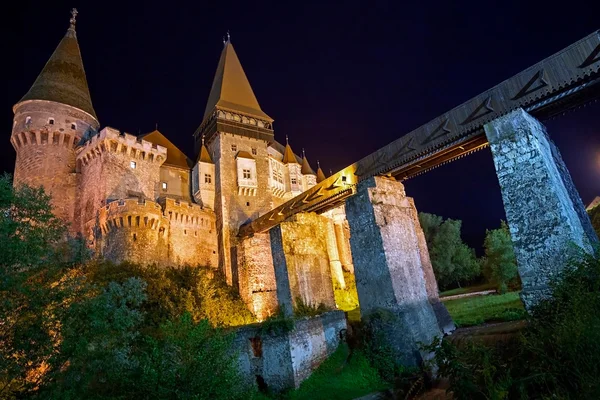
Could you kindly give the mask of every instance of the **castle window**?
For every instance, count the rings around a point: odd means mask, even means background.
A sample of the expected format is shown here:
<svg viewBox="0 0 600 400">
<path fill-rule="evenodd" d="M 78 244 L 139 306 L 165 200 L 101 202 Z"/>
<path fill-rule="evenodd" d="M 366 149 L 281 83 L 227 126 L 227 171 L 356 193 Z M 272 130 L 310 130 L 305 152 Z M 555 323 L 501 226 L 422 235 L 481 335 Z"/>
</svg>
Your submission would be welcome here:
<svg viewBox="0 0 600 400">
<path fill-rule="evenodd" d="M 237 152 L 237 145 L 233 144 L 231 146 L 231 150 L 235 152 L 236 150 Z"/>
<path fill-rule="evenodd" d="M 212 183 L 212 178 L 211 174 L 205 174 L 205 183 L 209 184 Z"/>
<path fill-rule="evenodd" d="M 130 161 L 130 167 L 133 169 L 137 168 L 136 167 L 136 162 L 134 161 Z"/>
<path fill-rule="evenodd" d="M 136 233 L 133 233 L 133 241 L 137 241 L 137 237 Z"/>
<path fill-rule="evenodd" d="M 163 190 L 167 190 L 167 184 L 166 182 L 162 182 L 161 185 Z"/>
<path fill-rule="evenodd" d="M 184 235 L 187 235 L 187 230 L 184 229 Z"/>
<path fill-rule="evenodd" d="M 251 171 L 248 169 L 243 169 L 243 178 L 246 179 L 251 179 Z"/>
<path fill-rule="evenodd" d="M 73 130 L 77 130 L 75 129 L 77 128 L 75 123 L 72 123 L 71 125 L 71 129 Z"/>
<path fill-rule="evenodd" d="M 194 236 L 197 237 L 198 235 L 197 236 L 197 231 L 194 231 Z"/>
<path fill-rule="evenodd" d="M 291 178 L 291 183 L 292 185 L 296 185 L 297 183 L 297 179 L 295 178 Z"/>
<path fill-rule="evenodd" d="M 27 116 L 25 122 L 26 126 L 27 125 L 31 123 L 31 116 Z"/>
<path fill-rule="evenodd" d="M 48 122 L 50 125 L 54 125 L 55 120 L 53 119 L 55 118 L 49 118 Z"/>
<path fill-rule="evenodd" d="M 246 202 L 246 206 L 250 206 L 250 202 Z"/>
<path fill-rule="evenodd" d="M 252 148 L 251 151 L 252 151 L 252 155 L 257 155 L 257 150 L 256 148 Z"/>
</svg>

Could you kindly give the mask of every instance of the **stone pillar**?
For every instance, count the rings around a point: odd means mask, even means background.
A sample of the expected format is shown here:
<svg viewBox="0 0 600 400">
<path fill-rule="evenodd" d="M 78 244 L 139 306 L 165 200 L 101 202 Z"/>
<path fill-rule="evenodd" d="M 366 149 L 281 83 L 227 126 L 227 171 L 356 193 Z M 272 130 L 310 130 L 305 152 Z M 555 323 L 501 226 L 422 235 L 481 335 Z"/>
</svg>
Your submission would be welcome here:
<svg viewBox="0 0 600 400">
<path fill-rule="evenodd" d="M 598 241 L 581 200 L 558 150 L 549 138 L 543 125 L 522 109 L 518 109 L 485 125 L 485 132 L 490 145 L 499 182 L 523 288 L 521 297 L 528 310 L 543 298 L 550 295 L 548 284 L 555 277 L 567 266 L 569 257 L 574 253 L 573 243 L 588 252 L 593 252 L 592 246 Z"/>
<path fill-rule="evenodd" d="M 416 207 L 412 198 L 408 198 L 410 206 L 411 214 L 417 238 L 422 270 L 424 275 L 427 294 L 435 314 L 440 330 L 445 334 L 451 333 L 456 327 L 451 317 L 444 304 L 439 300 L 439 291 L 429 254 L 425 236 L 419 221 Z"/>
<path fill-rule="evenodd" d="M 337 241 L 335 232 L 334 223 L 328 219 L 326 229 L 326 239 L 327 251 L 330 265 L 331 273 L 334 278 L 339 285 L 341 289 L 345 289 L 346 286 L 342 268 L 342 264 L 340 260 L 338 249 Z"/>
<path fill-rule="evenodd" d="M 338 251 L 341 263 L 344 270 L 353 274 L 354 274 L 354 269 L 349 239 L 350 236 L 348 223 L 346 219 L 346 214 L 344 205 L 333 210 L 333 217 L 336 239 L 338 247 Z"/>
<path fill-rule="evenodd" d="M 405 194 L 403 185 L 398 182 L 379 177 L 372 177 L 358 184 L 356 195 L 346 200 L 346 215 L 350 228 L 350 241 L 354 263 L 357 288 L 362 319 L 374 321 L 371 328 L 382 332 L 391 346 L 395 358 L 404 365 L 418 365 L 422 360 L 418 343 L 430 343 L 435 336 L 441 336 L 435 314 L 429 300 L 421 259 L 417 234 L 412 212 L 412 206 Z"/>
<path fill-rule="evenodd" d="M 331 272 L 327 250 L 326 233 L 328 221 L 326 217 L 319 216 L 313 213 L 299 213 L 279 225 L 271 229 L 271 247 L 277 283 L 277 291 L 280 307 L 287 307 L 290 303 L 295 306 L 299 298 L 303 303 L 316 306 L 322 303 L 331 308 L 335 308 L 335 304 Z"/>
<path fill-rule="evenodd" d="M 276 312 L 278 306 L 277 295 L 277 288 L 271 250 L 270 236 L 269 233 L 258 233 L 251 237 L 242 239 L 236 248 L 232 262 L 237 264 L 237 278 L 240 296 L 257 318 L 259 320 L 263 320 Z"/>
</svg>

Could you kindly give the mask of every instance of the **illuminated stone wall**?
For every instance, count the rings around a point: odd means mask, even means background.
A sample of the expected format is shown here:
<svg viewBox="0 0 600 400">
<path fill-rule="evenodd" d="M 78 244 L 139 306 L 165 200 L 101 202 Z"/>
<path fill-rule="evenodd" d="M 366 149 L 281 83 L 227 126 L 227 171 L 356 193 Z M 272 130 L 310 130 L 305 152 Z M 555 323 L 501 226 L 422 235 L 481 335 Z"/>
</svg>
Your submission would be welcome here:
<svg viewBox="0 0 600 400">
<path fill-rule="evenodd" d="M 397 360 L 406 365 L 418 365 L 421 361 L 418 343 L 430 343 L 433 338 L 441 335 L 434 312 L 429 300 L 420 252 L 417 230 L 413 216 L 413 206 L 405 194 L 402 183 L 374 176 L 358 184 L 356 195 L 346 200 L 346 216 L 349 223 L 351 234 L 350 239 L 355 271 L 356 282 L 362 319 L 373 323 L 373 328 L 383 333 L 392 347 L 393 355 Z"/>
<path fill-rule="evenodd" d="M 316 317 L 300 319 L 296 320 L 292 331 L 276 335 L 264 334 L 258 325 L 249 325 L 236 330 L 233 346 L 238 356 L 238 366 L 243 379 L 249 384 L 257 386 L 257 380 L 261 379 L 270 391 L 279 392 L 299 386 L 339 345 L 341 331 L 347 329 L 346 319 L 344 313 L 340 311 L 332 311 Z"/>
<path fill-rule="evenodd" d="M 72 233 L 79 232 L 79 227 L 77 193 L 77 180 L 75 156 L 75 148 L 86 131 L 97 128 L 98 122 L 88 114 L 70 106 L 48 101 L 34 101 L 21 102 L 15 110 L 12 133 L 10 140 L 16 152 L 16 160 L 13 181 L 15 186 L 25 184 L 35 187 L 43 186 L 45 190 L 52 198 L 51 202 L 54 214 L 69 224 L 69 228 Z"/>
<path fill-rule="evenodd" d="M 260 233 L 242 240 L 237 246 L 233 263 L 237 266 L 238 288 L 240 296 L 254 314 L 259 320 L 263 320 L 274 313 L 277 309 L 278 305 L 277 296 L 277 289 L 271 251 L 271 246 L 269 233 Z"/>
<path fill-rule="evenodd" d="M 274 266 L 276 272 L 278 291 L 281 280 L 278 275 L 277 271 L 287 271 L 291 299 L 295 307 L 299 298 L 304 304 L 317 305 L 322 303 L 331 308 L 335 308 L 332 279 L 327 248 L 326 232 L 330 221 L 325 217 L 312 213 L 299 213 L 279 225 L 271 230 L 271 244 Z M 282 301 L 280 297 L 280 306 Z"/>
<path fill-rule="evenodd" d="M 268 163 L 267 142 L 246 137 L 224 133 L 218 133 L 206 144 L 215 166 L 215 209 L 217 225 L 219 266 L 224 273 L 227 283 L 233 285 L 233 276 L 231 258 L 231 249 L 237 246 L 236 236 L 240 225 L 263 214 L 271 209 L 272 196 L 268 184 L 269 170 Z M 241 150 L 253 154 L 252 148 L 256 150 L 256 155 L 253 156 L 256 161 L 257 183 L 257 189 L 254 195 L 238 194 L 238 186 L 236 156 Z"/>
<path fill-rule="evenodd" d="M 519 109 L 484 126 L 486 135 L 490 143 L 512 239 L 523 289 L 520 295 L 528 310 L 541 299 L 550 295 L 548 284 L 551 279 L 556 277 L 568 264 L 568 259 L 573 253 L 572 243 L 589 252 L 592 252 L 592 245 L 598 242 L 583 204 L 557 148 L 549 138 L 543 125 L 523 110 Z"/>
<path fill-rule="evenodd" d="M 163 209 L 163 213 L 168 222 L 168 235 L 167 259 L 171 265 L 188 265 L 193 266 L 218 267 L 215 214 L 211 209 L 204 209 L 199 205 L 188 202 L 167 198 L 159 200 Z"/>
</svg>

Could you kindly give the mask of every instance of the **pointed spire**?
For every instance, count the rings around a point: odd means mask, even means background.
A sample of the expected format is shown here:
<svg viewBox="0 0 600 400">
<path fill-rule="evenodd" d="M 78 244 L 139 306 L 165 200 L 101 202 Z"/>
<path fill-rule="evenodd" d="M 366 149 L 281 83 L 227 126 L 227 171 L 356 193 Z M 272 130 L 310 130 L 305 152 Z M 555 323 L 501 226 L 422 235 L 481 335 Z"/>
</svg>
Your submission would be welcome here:
<svg viewBox="0 0 600 400">
<path fill-rule="evenodd" d="M 97 116 L 93 107 L 84 69 L 75 29 L 77 10 L 73 8 L 69 28 L 32 86 L 19 103 L 30 100 L 46 100 L 68 105 L 79 109 L 91 115 L 97 120 Z"/>
<path fill-rule="evenodd" d="M 316 175 L 316 174 L 310 165 L 306 157 L 304 149 L 302 149 L 303 157 L 302 163 L 301 174 L 306 175 Z"/>
<path fill-rule="evenodd" d="M 244 114 L 273 122 L 273 120 L 265 113 L 261 109 L 235 51 L 230 41 L 230 36 L 228 32 L 221 55 L 214 78 L 204 114 L 204 120 L 212 113 L 215 108 Z"/>
<path fill-rule="evenodd" d="M 299 164 L 294 153 L 291 148 L 289 144 L 289 140 L 287 134 L 286 136 L 286 145 L 285 147 L 282 161 L 284 164 L 293 163 Z"/>
<path fill-rule="evenodd" d="M 320 164 L 318 160 L 317 159 L 317 163 L 318 169 L 316 174 L 317 176 L 317 183 L 319 183 L 324 180 L 326 179 L 326 178 L 320 166 Z"/>
<path fill-rule="evenodd" d="M 207 148 L 205 145 L 205 138 L 203 134 L 202 137 L 202 144 L 201 148 L 197 162 L 202 162 L 214 164 L 211 158 Z"/>
</svg>

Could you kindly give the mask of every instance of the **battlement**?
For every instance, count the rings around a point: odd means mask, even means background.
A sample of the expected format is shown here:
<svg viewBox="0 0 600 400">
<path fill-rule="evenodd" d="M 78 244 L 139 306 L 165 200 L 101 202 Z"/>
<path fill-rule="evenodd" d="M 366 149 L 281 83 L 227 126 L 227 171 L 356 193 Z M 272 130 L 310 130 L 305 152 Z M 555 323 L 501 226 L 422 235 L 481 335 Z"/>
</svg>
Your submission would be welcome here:
<svg viewBox="0 0 600 400">
<path fill-rule="evenodd" d="M 75 133 L 56 131 L 52 131 L 46 127 L 38 130 L 26 131 L 17 131 L 12 134 L 10 140 L 16 151 L 25 146 L 38 145 L 50 145 L 64 147 L 72 150 L 76 145 L 76 143 L 79 139 Z"/>
<path fill-rule="evenodd" d="M 191 228 L 195 228 L 214 229 L 215 225 L 215 215 L 212 210 L 204 208 L 198 204 L 166 197 L 159 200 L 163 208 L 163 212 L 165 216 L 173 224 L 185 225 Z"/>
<path fill-rule="evenodd" d="M 164 219 L 161 206 L 155 202 L 147 200 L 129 199 L 119 199 L 108 204 L 99 210 L 98 221 L 103 233 L 105 234 L 116 228 L 139 228 L 155 230 L 159 229 L 162 224 Z"/>
<path fill-rule="evenodd" d="M 87 165 L 90 161 L 104 152 L 108 152 L 125 155 L 130 158 L 161 164 L 166 160 L 167 152 L 166 148 L 138 138 L 137 136 L 126 133 L 122 133 L 114 128 L 106 127 L 97 134 L 88 139 L 85 143 L 76 150 L 77 154 L 77 160 L 82 162 Z"/>
</svg>

